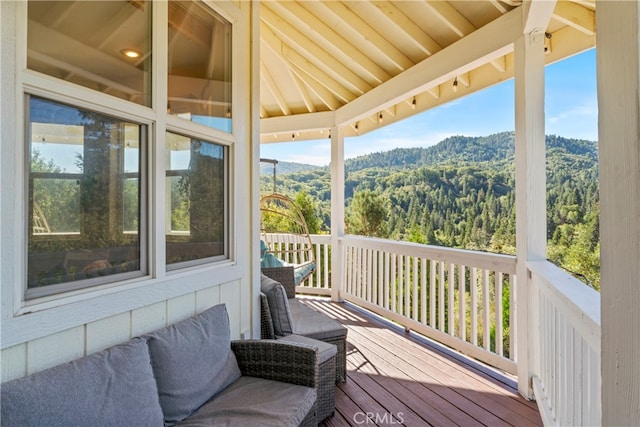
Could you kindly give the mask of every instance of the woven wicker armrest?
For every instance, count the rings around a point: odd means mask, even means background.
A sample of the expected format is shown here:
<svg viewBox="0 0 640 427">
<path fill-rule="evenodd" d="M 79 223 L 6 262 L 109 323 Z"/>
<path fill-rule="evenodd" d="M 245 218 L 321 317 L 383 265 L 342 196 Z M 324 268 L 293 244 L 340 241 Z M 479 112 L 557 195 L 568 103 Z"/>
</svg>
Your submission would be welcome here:
<svg viewBox="0 0 640 427">
<path fill-rule="evenodd" d="M 315 388 L 319 377 L 318 362 L 318 349 L 309 345 L 288 343 L 271 340 L 242 340 L 240 341 L 232 341 L 231 346 L 243 375 L 286 382 Z"/>
<path fill-rule="evenodd" d="M 271 315 L 267 297 L 263 294 L 261 294 L 261 339 L 276 339 L 276 337 L 273 325 L 273 321 Z"/>
<path fill-rule="evenodd" d="M 283 267 L 263 267 L 261 270 L 263 274 L 278 282 L 282 284 L 284 288 L 288 298 L 295 298 L 296 293 L 294 266 L 285 266 Z"/>
</svg>

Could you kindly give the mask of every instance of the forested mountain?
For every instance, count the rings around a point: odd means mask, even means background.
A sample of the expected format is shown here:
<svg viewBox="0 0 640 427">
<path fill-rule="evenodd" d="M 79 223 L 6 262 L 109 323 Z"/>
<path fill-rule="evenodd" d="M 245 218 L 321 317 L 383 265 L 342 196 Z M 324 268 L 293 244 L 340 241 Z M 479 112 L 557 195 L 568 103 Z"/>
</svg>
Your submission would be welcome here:
<svg viewBox="0 0 640 427">
<path fill-rule="evenodd" d="M 276 167 L 276 171 L 278 175 L 298 172 L 310 170 L 317 169 L 318 167 L 314 165 L 290 162 L 278 161 Z M 261 174 L 267 174 L 273 177 L 273 167 L 275 166 L 267 161 L 263 162 L 261 160 L 260 170 Z"/>
<path fill-rule="evenodd" d="M 483 137 L 452 136 L 430 148 L 396 149 L 346 160 L 345 194 L 347 209 L 347 232 L 430 244 L 511 254 L 515 253 L 514 133 L 507 132 Z M 596 142 L 547 136 L 547 201 L 548 257 L 593 286 L 599 288 L 598 184 L 598 155 Z M 330 226 L 330 176 L 328 167 L 284 174 L 278 173 L 278 191 L 301 200 L 307 195 L 307 204 L 315 205 L 319 229 L 328 231 Z M 270 192 L 273 178 L 268 174 L 262 176 L 263 189 Z"/>
</svg>

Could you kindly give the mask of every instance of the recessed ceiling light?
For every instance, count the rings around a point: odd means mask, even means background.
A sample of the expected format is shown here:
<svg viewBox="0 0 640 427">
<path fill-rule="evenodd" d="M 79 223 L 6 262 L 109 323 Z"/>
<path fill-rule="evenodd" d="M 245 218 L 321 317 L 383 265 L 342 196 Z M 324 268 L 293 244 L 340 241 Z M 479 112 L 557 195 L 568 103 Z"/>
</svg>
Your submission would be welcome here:
<svg viewBox="0 0 640 427">
<path fill-rule="evenodd" d="M 132 49 L 123 49 L 121 52 L 123 55 L 129 58 L 138 58 L 141 56 L 140 52 L 137 51 Z"/>
</svg>

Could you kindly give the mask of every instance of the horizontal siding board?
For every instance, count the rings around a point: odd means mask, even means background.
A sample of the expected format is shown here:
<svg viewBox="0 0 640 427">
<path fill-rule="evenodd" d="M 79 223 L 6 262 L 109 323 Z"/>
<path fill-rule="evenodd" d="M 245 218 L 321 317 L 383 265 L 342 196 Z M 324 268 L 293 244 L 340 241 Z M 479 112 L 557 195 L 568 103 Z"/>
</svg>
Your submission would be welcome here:
<svg viewBox="0 0 640 427">
<path fill-rule="evenodd" d="M 0 355 L 1 377 L 0 381 L 3 382 L 24 376 L 27 371 L 27 364 L 26 366 L 27 358 L 27 348 L 26 344 L 21 344 L 2 350 Z"/>
<path fill-rule="evenodd" d="M 109 317 L 86 325 L 86 353 L 90 354 L 116 344 L 124 342 L 131 338 L 131 314 L 127 312 L 119 315 Z"/>
<path fill-rule="evenodd" d="M 27 346 L 27 374 L 31 374 L 56 365 L 81 357 L 85 355 L 85 328 L 83 326 L 73 328 L 29 342 Z"/>
<path fill-rule="evenodd" d="M 132 336 L 138 336 L 161 328 L 167 326 L 166 307 L 166 302 L 161 302 L 134 310 L 131 317 L 132 321 Z"/>
<path fill-rule="evenodd" d="M 167 303 L 167 324 L 173 324 L 195 315 L 196 311 L 196 293 L 191 293 L 169 300 Z"/>
</svg>

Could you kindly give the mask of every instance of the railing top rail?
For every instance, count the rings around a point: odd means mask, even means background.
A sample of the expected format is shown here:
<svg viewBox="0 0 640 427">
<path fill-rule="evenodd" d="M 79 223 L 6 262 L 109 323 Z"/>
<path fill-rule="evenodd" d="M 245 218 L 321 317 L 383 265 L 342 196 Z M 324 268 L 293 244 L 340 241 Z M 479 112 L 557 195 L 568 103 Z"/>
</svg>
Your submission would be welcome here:
<svg viewBox="0 0 640 427">
<path fill-rule="evenodd" d="M 411 242 L 398 241 L 369 237 L 351 235 L 347 235 L 340 239 L 347 244 L 356 247 L 375 250 L 403 255 L 413 256 L 432 260 L 448 262 L 467 266 L 488 269 L 510 274 L 516 274 L 516 256 L 460 249 L 451 248 L 420 244 Z"/>
</svg>

